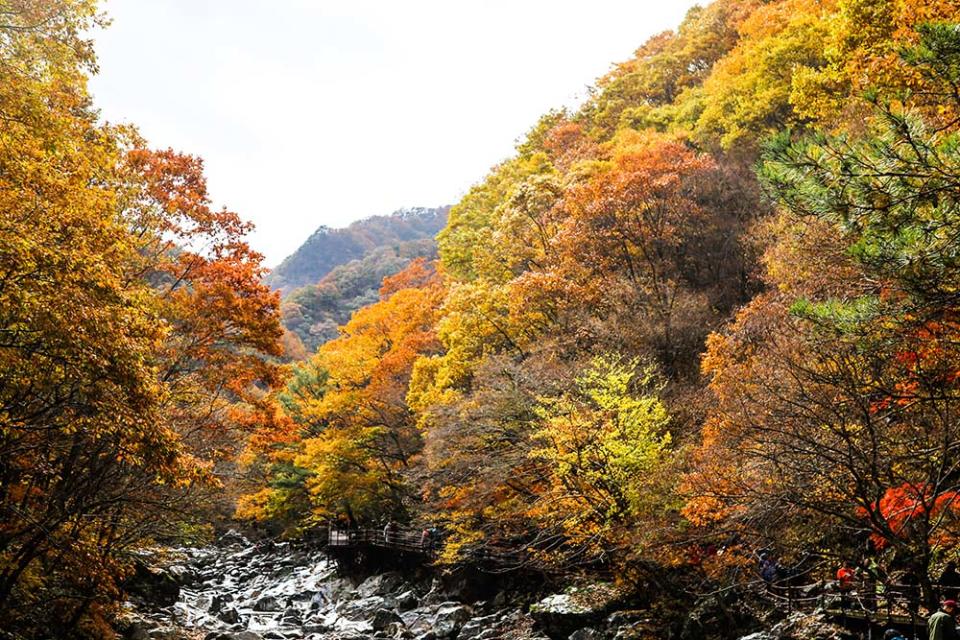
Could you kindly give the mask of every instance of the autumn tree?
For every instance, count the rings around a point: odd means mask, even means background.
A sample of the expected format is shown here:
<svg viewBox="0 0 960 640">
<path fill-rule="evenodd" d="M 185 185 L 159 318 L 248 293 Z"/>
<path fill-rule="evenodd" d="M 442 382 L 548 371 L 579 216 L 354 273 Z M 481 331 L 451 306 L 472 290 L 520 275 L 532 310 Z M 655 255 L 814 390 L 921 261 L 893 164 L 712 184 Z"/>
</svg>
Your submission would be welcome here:
<svg viewBox="0 0 960 640">
<path fill-rule="evenodd" d="M 342 329 L 340 337 L 323 345 L 309 363 L 298 367 L 279 400 L 294 430 L 292 437 L 267 440 L 251 451 L 253 464 L 267 465 L 268 487 L 243 499 L 237 512 L 241 517 L 257 520 L 275 519 L 283 511 L 292 528 L 304 528 L 332 522 L 359 524 L 377 522 L 384 516 L 402 517 L 417 494 L 410 481 L 422 444 L 413 415 L 405 400 L 414 359 L 436 350 L 435 316 L 443 291 L 434 269 L 421 259 L 383 282 L 381 301 L 358 311 Z"/>
<path fill-rule="evenodd" d="M 877 115 L 865 135 L 817 135 L 793 142 L 786 134 L 771 142 L 761 174 L 797 233 L 813 231 L 809 238 L 787 237 L 785 241 L 800 247 L 818 237 L 817 228 L 827 229 L 841 248 L 835 273 L 826 275 L 803 269 L 790 278 L 782 259 L 802 260 L 813 252 L 773 251 L 768 255 L 777 290 L 753 301 L 726 333 L 711 338 L 706 363 L 719 404 L 705 435 L 704 463 L 698 474 L 707 489 L 688 508 L 692 518 L 748 521 L 755 532 L 795 514 L 794 543 L 810 545 L 822 543 L 822 531 L 810 523 L 836 523 L 892 555 L 893 561 L 919 575 L 928 603 L 936 598 L 927 574 L 940 551 L 956 544 L 957 450 L 956 322 L 955 288 L 959 158 L 956 134 L 939 131 L 908 110 L 878 102 Z M 955 29 L 922 29 L 922 47 L 940 46 Z M 907 50 L 907 60 L 924 62 L 925 56 Z M 705 461 L 707 457 L 729 461 L 719 466 Z"/>
<path fill-rule="evenodd" d="M 242 240 L 248 228 L 235 214 L 210 210 L 199 161 L 187 155 L 146 151 L 133 131 L 101 125 L 86 93 L 86 75 L 96 69 L 90 46 L 81 36 L 98 21 L 93 2 L 34 2 L 26 0 L 0 4 L 0 405 L 0 623 L 6 629 L 37 637 L 112 636 L 105 623 L 119 598 L 128 551 L 147 540 L 175 533 L 217 485 L 218 465 L 236 445 L 249 417 L 259 411 L 259 394 L 275 377 L 263 355 L 277 353 L 276 297 L 260 284 L 259 258 Z"/>
</svg>

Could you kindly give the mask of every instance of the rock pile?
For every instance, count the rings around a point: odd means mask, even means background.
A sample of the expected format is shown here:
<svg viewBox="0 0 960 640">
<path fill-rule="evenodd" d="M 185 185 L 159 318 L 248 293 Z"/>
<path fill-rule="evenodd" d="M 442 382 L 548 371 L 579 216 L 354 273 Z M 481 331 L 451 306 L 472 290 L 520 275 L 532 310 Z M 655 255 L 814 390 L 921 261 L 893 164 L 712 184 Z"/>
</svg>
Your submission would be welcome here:
<svg viewBox="0 0 960 640">
<path fill-rule="evenodd" d="M 260 548 L 233 534 L 215 547 L 179 550 L 179 562 L 167 568 L 161 583 L 178 582 L 180 599 L 171 604 L 168 599 L 152 600 L 150 589 L 141 589 L 139 601 L 127 618 L 123 635 L 131 640 L 358 640 L 362 639 L 471 640 L 516 639 L 547 640 L 547 636 L 534 631 L 535 620 L 517 608 L 504 607 L 502 602 L 464 602 L 451 598 L 436 581 L 432 586 L 409 582 L 396 572 L 377 574 L 356 585 L 337 575 L 331 563 L 322 555 L 283 542 Z M 145 575 L 158 576 L 157 568 L 151 566 Z"/>
</svg>

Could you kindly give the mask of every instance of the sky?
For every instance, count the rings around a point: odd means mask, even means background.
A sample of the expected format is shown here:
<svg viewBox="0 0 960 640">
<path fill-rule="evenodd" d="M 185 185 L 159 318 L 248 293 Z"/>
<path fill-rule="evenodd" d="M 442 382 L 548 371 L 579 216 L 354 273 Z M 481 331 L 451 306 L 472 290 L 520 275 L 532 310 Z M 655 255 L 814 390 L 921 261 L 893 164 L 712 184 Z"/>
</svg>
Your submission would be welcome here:
<svg viewBox="0 0 960 640">
<path fill-rule="evenodd" d="M 586 88 L 654 34 L 678 26 L 693 0 L 459 0 L 104 0 L 111 27 L 95 33 L 100 69 L 90 86 L 105 121 L 135 123 L 151 145 L 195 154 L 204 158 L 212 202 L 234 210 L 257 226 L 249 240 L 272 267 L 293 251 L 320 225 L 340 227 L 367 216 L 389 213 L 402 207 L 453 204 L 496 163 L 510 156 L 517 141 L 551 108 L 576 106 L 586 95 Z"/>
</svg>

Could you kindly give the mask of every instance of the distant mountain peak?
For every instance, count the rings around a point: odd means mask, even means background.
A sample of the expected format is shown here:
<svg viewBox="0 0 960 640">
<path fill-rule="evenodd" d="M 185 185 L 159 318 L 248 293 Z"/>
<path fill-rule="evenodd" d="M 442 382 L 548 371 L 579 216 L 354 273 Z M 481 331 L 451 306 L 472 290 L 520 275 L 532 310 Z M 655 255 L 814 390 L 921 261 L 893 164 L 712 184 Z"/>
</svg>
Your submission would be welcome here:
<svg viewBox="0 0 960 640">
<path fill-rule="evenodd" d="M 316 283 L 338 265 L 362 258 L 380 247 L 418 240 L 431 239 L 445 226 L 449 206 L 435 207 L 407 207 L 401 208 L 388 215 L 372 216 L 355 222 L 343 228 L 332 228 L 326 225 L 319 226 L 296 251 L 282 261 L 264 280 L 270 286 L 286 294 L 297 288 Z"/>
</svg>

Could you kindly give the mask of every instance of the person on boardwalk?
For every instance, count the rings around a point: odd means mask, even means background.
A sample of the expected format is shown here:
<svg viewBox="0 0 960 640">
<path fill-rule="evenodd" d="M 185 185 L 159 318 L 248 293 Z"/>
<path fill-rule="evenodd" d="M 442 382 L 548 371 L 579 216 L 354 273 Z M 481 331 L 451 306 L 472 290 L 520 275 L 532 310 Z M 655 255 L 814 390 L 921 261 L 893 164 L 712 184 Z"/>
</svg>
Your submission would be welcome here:
<svg viewBox="0 0 960 640">
<path fill-rule="evenodd" d="M 394 542 L 396 536 L 395 535 L 398 529 L 398 525 L 394 520 L 390 520 L 386 525 L 384 529 L 384 539 L 387 544 Z"/>
<path fill-rule="evenodd" d="M 841 591 L 847 591 L 852 590 L 856 573 L 855 569 L 851 568 L 849 563 L 845 559 L 836 573 L 837 585 Z"/>
<path fill-rule="evenodd" d="M 956 601 L 952 600 L 945 600 L 942 605 L 941 610 L 933 614 L 928 620 L 927 626 L 928 630 L 928 640 L 958 640 L 958 635 L 954 615 L 956 608 Z"/>
<path fill-rule="evenodd" d="M 779 563 L 776 559 L 772 558 L 766 553 L 762 553 L 760 556 L 759 569 L 760 576 L 768 585 L 777 581 L 779 577 L 780 569 Z"/>
</svg>

